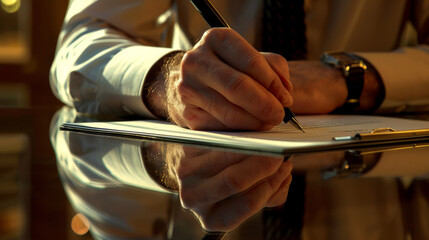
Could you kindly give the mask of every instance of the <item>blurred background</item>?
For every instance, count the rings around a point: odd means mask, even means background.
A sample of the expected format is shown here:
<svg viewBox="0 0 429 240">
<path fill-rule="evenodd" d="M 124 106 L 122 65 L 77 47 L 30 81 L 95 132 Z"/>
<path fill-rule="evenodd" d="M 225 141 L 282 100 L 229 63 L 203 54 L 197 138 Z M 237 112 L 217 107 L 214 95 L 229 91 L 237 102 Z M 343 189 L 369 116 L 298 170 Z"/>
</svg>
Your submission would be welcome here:
<svg viewBox="0 0 429 240">
<path fill-rule="evenodd" d="M 85 239 L 89 236 L 80 236 L 73 232 L 70 226 L 74 213 L 66 198 L 58 175 L 55 158 L 49 139 L 49 128 L 51 119 L 55 113 L 62 105 L 52 94 L 49 83 L 49 70 L 54 56 L 57 39 L 69 0 L 0 0 L 0 240 L 8 239 Z"/>
<path fill-rule="evenodd" d="M 59 104 L 56 99 L 52 94 L 50 90 L 48 78 L 49 67 L 52 62 L 55 50 L 56 42 L 67 6 L 68 0 L 0 0 L 0 107 L 29 107 L 37 105 L 55 104 Z"/>
</svg>

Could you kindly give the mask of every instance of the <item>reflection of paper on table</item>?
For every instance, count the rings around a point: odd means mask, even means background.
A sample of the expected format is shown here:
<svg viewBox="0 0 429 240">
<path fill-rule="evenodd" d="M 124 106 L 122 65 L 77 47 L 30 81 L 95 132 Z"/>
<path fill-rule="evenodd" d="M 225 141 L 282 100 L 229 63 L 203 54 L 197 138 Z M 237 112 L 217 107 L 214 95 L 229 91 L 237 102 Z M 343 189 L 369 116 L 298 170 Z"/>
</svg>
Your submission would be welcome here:
<svg viewBox="0 0 429 240">
<path fill-rule="evenodd" d="M 298 116 L 297 118 L 307 133 L 303 133 L 295 129 L 289 124 L 281 124 L 268 131 L 250 131 L 228 132 L 196 131 L 182 128 L 172 124 L 162 121 L 151 120 L 131 121 L 107 122 L 77 123 L 63 124 L 62 129 L 140 137 L 145 137 L 185 142 L 196 143 L 215 146 L 236 148 L 259 151 L 278 152 L 301 150 L 314 150 L 329 149 L 353 145 L 358 142 L 354 140 L 344 141 L 333 141 L 331 138 L 341 136 L 352 136 L 358 133 L 368 133 L 375 129 L 390 127 L 398 131 L 402 130 L 429 129 L 429 121 L 423 121 L 373 116 L 331 115 L 317 115 L 313 116 Z"/>
</svg>

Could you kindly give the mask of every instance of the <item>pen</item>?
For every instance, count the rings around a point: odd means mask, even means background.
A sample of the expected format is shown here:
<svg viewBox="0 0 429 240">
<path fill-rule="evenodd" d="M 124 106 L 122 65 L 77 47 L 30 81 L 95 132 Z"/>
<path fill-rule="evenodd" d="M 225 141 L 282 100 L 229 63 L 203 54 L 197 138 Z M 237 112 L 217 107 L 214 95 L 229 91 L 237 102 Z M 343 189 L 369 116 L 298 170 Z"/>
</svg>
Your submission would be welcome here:
<svg viewBox="0 0 429 240">
<path fill-rule="evenodd" d="M 209 0 L 190 0 L 191 2 L 197 10 L 202 16 L 209 25 L 209 26 L 213 28 L 218 27 L 225 27 L 230 28 L 230 27 L 220 14 L 211 3 Z M 283 121 L 286 123 L 290 122 L 293 126 L 303 132 L 305 132 L 300 124 L 295 117 L 295 114 L 288 108 L 284 108 L 285 114 Z"/>
</svg>

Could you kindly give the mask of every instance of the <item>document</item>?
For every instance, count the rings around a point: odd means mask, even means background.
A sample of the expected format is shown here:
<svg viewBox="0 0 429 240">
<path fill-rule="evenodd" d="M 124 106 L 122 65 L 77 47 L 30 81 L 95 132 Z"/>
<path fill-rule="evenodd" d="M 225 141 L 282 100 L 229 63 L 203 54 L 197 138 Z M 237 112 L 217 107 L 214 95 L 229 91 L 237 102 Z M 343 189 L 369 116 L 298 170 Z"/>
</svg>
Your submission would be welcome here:
<svg viewBox="0 0 429 240">
<path fill-rule="evenodd" d="M 120 136 L 137 137 L 205 145 L 218 147 L 277 153 L 312 151 L 319 150 L 338 149 L 355 146 L 357 147 L 398 142 L 429 140 L 429 121 L 415 120 L 388 117 L 355 115 L 310 115 L 296 117 L 304 128 L 305 133 L 298 131 L 289 124 L 282 123 L 267 131 L 236 131 L 232 132 L 210 131 L 199 131 L 186 129 L 164 121 L 148 120 L 104 122 L 66 123 L 61 126 L 61 130 L 70 130 L 91 133 L 106 134 Z M 375 138 L 359 138 L 359 134 L 370 134 L 375 130 L 382 133 Z M 404 132 L 412 134 L 402 135 L 395 134 L 400 138 L 392 138 L 391 134 Z"/>
</svg>

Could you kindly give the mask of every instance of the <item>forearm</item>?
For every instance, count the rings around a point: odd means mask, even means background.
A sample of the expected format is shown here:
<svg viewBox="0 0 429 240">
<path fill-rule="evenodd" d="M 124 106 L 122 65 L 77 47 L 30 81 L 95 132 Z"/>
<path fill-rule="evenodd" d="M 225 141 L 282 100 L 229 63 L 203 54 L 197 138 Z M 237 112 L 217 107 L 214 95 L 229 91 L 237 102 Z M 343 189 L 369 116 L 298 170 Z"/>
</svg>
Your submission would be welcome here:
<svg viewBox="0 0 429 240">
<path fill-rule="evenodd" d="M 126 38 L 119 33 L 109 29 L 97 26 L 92 26 L 75 33 L 81 37 L 70 36 L 59 49 L 51 70 L 51 82 L 60 99 L 73 106 L 79 111 L 97 114 L 111 114 L 118 115 L 135 114 L 147 116 L 151 115 L 144 105 L 141 100 L 141 91 L 144 80 L 155 61 L 171 51 L 172 49 L 156 48 L 140 45 Z"/>
<path fill-rule="evenodd" d="M 127 115 L 134 114 L 154 118 L 153 114 L 148 110 L 142 100 L 142 90 L 144 82 L 152 66 L 165 55 L 174 50 L 170 48 L 154 47 L 154 45 L 163 47 L 164 43 L 156 41 L 167 26 L 163 25 L 150 25 L 155 22 L 159 12 L 166 11 L 170 5 L 165 1 L 159 1 L 156 7 L 152 3 L 149 9 L 147 2 L 135 1 L 120 2 L 110 1 L 95 1 L 73 0 L 70 5 L 58 42 L 57 52 L 51 69 L 50 78 L 52 88 L 57 97 L 65 103 L 75 107 L 78 111 L 99 114 Z M 134 25 L 144 25 L 146 29 L 140 30 Z M 140 11 L 140 15 L 135 13 Z"/>
</svg>

